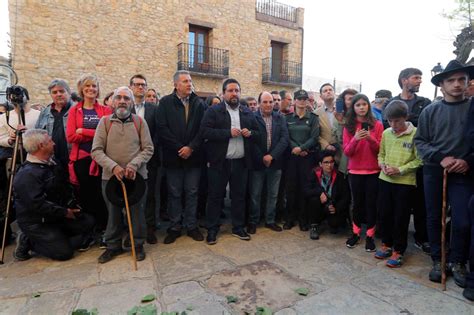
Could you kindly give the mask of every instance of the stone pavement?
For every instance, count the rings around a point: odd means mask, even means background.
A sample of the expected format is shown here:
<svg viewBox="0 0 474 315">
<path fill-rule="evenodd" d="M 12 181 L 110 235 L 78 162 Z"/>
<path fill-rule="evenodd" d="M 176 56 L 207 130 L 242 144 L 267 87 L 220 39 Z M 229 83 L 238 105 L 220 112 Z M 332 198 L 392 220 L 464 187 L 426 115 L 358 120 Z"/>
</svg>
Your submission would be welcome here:
<svg viewBox="0 0 474 315">
<path fill-rule="evenodd" d="M 363 243 L 352 250 L 345 247 L 346 234 L 334 235 L 325 232 L 319 241 L 310 240 L 307 232 L 300 232 L 298 228 L 277 233 L 261 227 L 248 243 L 230 236 L 230 227 L 225 224 L 216 245 L 210 246 L 203 242 L 196 242 L 184 235 L 171 245 L 163 245 L 164 231 L 158 232 L 160 244 L 156 245 L 146 245 L 147 259 L 138 263 L 138 271 L 133 271 L 129 254 L 123 255 L 104 265 L 99 265 L 96 258 L 103 252 L 96 247 L 85 253 L 77 253 L 74 259 L 66 262 L 56 262 L 42 258 L 34 258 L 25 262 L 15 262 L 12 257 L 13 245 L 7 248 L 5 265 L 0 266 L 0 314 L 71 314 L 72 310 L 97 308 L 99 314 L 124 314 L 135 306 L 139 306 L 142 298 L 150 293 L 156 295 L 155 305 L 158 313 L 171 311 L 210 315 L 255 313 L 256 307 L 267 307 L 278 315 L 305 314 L 474 314 L 474 305 L 462 297 L 462 290 L 449 279 L 446 293 L 441 290 L 440 285 L 429 282 L 427 278 L 431 259 L 410 244 L 403 267 L 395 270 L 387 268 L 384 263 L 373 258 L 373 253 L 365 253 Z M 299 288 L 309 289 L 307 296 L 299 295 L 294 291 Z M 236 297 L 238 302 L 228 303 L 226 296 Z"/>
</svg>

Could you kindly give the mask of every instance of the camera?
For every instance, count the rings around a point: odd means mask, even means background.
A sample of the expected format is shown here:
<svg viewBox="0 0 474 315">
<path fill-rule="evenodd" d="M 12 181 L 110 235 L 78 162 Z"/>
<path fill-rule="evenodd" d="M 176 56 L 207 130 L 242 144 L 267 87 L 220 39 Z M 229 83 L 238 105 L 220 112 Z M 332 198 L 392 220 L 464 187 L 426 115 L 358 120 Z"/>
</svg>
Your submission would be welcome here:
<svg viewBox="0 0 474 315">
<path fill-rule="evenodd" d="M 29 99 L 29 95 L 27 89 L 21 86 L 17 85 L 12 85 L 14 86 L 7 87 L 6 92 L 7 99 L 12 105 L 22 107 L 26 105 L 26 104 Z"/>
</svg>

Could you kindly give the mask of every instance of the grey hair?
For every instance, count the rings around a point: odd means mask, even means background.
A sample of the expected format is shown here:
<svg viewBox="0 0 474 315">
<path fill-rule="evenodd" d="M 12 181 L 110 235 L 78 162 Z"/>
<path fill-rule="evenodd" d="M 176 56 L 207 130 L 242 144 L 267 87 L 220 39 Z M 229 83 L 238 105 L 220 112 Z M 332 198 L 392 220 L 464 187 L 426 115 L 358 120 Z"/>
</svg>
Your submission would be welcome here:
<svg viewBox="0 0 474 315">
<path fill-rule="evenodd" d="M 54 78 L 48 86 L 48 90 L 50 94 L 51 92 L 51 91 L 54 87 L 59 86 L 65 89 L 68 93 L 69 94 L 71 94 L 70 88 L 67 82 L 63 79 L 59 78 Z"/>
<path fill-rule="evenodd" d="M 98 77 L 94 74 L 88 73 L 87 74 L 83 74 L 78 80 L 77 85 L 78 92 L 82 99 L 83 97 L 84 99 L 83 90 L 84 86 L 89 80 L 97 85 L 97 92 L 98 90 L 97 98 L 99 98 L 100 94 L 100 86 Z"/>
<path fill-rule="evenodd" d="M 173 76 L 173 82 L 176 83 L 178 82 L 180 74 L 181 75 L 190 75 L 190 72 L 185 70 L 179 70 L 175 72 Z"/>
<path fill-rule="evenodd" d="M 42 129 L 28 129 L 23 135 L 23 146 L 25 150 L 29 153 L 33 153 L 37 151 L 38 151 L 40 145 L 45 143 L 49 140 L 49 136 L 46 130 Z"/>
<path fill-rule="evenodd" d="M 125 86 L 121 86 L 114 90 L 114 92 L 112 98 L 113 100 L 117 96 L 119 92 L 124 90 L 125 91 L 129 94 L 130 99 L 132 100 L 132 104 L 135 104 L 135 100 L 134 95 L 132 91 L 129 87 Z"/>
</svg>

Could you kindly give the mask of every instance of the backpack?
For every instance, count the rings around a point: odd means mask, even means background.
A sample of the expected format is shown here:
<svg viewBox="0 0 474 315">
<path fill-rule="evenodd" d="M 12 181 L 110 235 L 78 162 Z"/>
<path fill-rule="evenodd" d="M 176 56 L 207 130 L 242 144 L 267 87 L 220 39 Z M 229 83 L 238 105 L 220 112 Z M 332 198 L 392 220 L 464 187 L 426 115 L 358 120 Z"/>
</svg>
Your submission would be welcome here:
<svg viewBox="0 0 474 315">
<path fill-rule="evenodd" d="M 140 130 L 142 125 L 142 119 L 140 116 L 132 114 L 132 119 L 136 130 L 140 140 L 141 140 L 140 134 Z M 112 123 L 114 122 L 110 121 L 110 119 L 111 115 L 109 115 L 104 118 L 105 119 L 104 123 L 105 123 L 106 132 L 107 136 L 112 126 Z"/>
</svg>

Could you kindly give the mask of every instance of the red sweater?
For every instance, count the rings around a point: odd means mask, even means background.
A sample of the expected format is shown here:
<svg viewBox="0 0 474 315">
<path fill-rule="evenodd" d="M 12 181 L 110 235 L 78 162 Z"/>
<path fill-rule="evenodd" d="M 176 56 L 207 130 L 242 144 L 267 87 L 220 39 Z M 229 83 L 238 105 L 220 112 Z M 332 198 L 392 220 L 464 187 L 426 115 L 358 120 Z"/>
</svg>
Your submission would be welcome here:
<svg viewBox="0 0 474 315">
<path fill-rule="evenodd" d="M 381 140 L 384 129 L 382 123 L 376 120 L 375 126 L 370 130 L 370 140 L 368 139 L 356 140 L 353 134 L 350 134 L 346 127 L 343 131 L 343 145 L 344 153 L 349 159 L 348 165 L 349 173 L 358 174 L 374 174 L 380 172 L 377 158 Z M 361 123 L 357 121 L 356 130 L 357 131 L 361 129 Z"/>
</svg>

